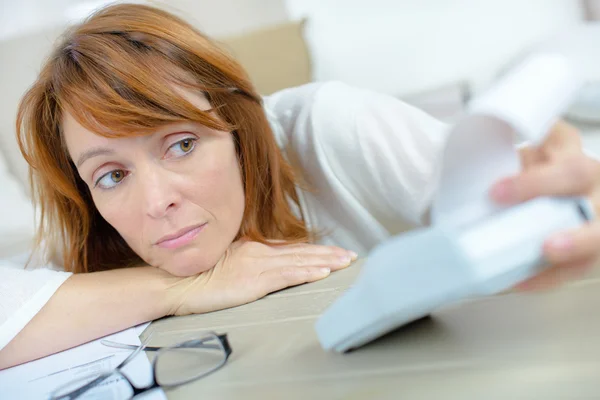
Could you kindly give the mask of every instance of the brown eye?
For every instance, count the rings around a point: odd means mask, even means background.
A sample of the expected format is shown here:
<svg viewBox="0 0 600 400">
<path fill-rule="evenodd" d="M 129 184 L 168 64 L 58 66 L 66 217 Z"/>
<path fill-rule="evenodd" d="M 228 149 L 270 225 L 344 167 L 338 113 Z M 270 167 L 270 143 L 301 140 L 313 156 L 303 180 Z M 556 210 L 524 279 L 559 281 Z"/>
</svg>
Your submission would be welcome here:
<svg viewBox="0 0 600 400">
<path fill-rule="evenodd" d="M 111 180 L 116 183 L 119 183 L 124 177 L 125 176 L 124 171 L 120 170 L 116 170 L 112 172 L 111 173 Z"/>
<path fill-rule="evenodd" d="M 181 141 L 180 140 L 179 145 L 180 149 L 185 153 L 190 152 L 188 151 L 192 150 L 194 144 L 192 139 L 185 139 Z"/>
<path fill-rule="evenodd" d="M 164 157 L 166 159 L 177 158 L 185 156 L 192 153 L 194 150 L 197 138 L 191 137 L 187 137 L 173 143 L 169 148 L 167 152 Z"/>
<path fill-rule="evenodd" d="M 94 187 L 98 186 L 103 189 L 110 189 L 115 187 L 122 181 L 127 177 L 127 172 L 123 170 L 114 170 L 109 172 L 108 172 L 100 177 L 95 183 Z"/>
</svg>

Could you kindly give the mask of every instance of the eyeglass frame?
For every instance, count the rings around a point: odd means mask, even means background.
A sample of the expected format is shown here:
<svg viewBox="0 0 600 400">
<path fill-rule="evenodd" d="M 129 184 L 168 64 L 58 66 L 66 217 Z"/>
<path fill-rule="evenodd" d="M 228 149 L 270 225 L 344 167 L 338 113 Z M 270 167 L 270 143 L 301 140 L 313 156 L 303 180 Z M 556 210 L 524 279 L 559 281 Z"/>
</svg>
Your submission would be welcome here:
<svg viewBox="0 0 600 400">
<path fill-rule="evenodd" d="M 199 347 L 212 347 L 209 345 L 202 346 L 202 338 L 189 340 L 170 346 L 160 347 L 152 346 L 148 346 L 152 333 L 147 337 L 141 345 L 133 345 L 123 344 L 102 339 L 101 343 L 111 347 L 132 349 L 136 349 L 130 354 L 118 365 L 112 370 L 99 374 L 96 378 L 80 387 L 64 395 L 55 397 L 51 394 L 50 400 L 58 400 L 65 399 L 72 400 L 79 397 L 113 375 L 117 374 L 124 378 L 131 388 L 133 392 L 131 398 L 157 388 L 171 388 L 181 386 L 200 379 L 216 371 L 225 365 L 233 350 L 230 345 L 226 334 L 218 334 L 214 332 L 202 332 L 201 335 L 206 336 L 211 335 L 217 338 L 224 352 L 225 356 L 222 362 L 215 367 L 195 377 L 170 385 L 159 385 L 157 380 L 156 371 L 156 364 L 161 353 L 170 350 L 190 346 L 194 348 Z M 149 386 L 142 388 L 137 387 L 122 369 L 142 351 L 156 351 L 157 353 L 153 360 L 151 365 L 152 373 L 152 382 Z M 62 386 L 53 391 L 53 393 L 60 390 Z"/>
</svg>

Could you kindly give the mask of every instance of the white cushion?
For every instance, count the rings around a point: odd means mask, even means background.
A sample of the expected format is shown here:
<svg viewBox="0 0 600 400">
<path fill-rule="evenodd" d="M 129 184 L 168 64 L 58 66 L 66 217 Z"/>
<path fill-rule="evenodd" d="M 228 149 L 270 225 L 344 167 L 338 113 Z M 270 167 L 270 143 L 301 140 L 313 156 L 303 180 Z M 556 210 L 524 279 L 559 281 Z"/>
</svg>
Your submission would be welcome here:
<svg viewBox="0 0 600 400">
<path fill-rule="evenodd" d="M 6 162 L 0 152 L 0 259 L 9 259 L 19 255 L 30 250 L 34 233 L 34 210 L 31 201 L 25 194 L 24 188 L 21 184 L 14 176 L 9 173 Z"/>
<path fill-rule="evenodd" d="M 305 35 L 313 64 L 313 79 L 319 81 L 340 80 L 353 85 L 396 95 L 418 92 L 457 82 L 467 81 L 476 91 L 490 83 L 498 72 L 514 57 L 555 32 L 579 24 L 585 11 L 579 1 L 567 0 L 496 0 L 490 1 L 470 0 L 417 1 L 409 0 L 372 0 L 367 3 L 362 0 L 285 0 L 291 18 L 306 18 Z"/>
</svg>

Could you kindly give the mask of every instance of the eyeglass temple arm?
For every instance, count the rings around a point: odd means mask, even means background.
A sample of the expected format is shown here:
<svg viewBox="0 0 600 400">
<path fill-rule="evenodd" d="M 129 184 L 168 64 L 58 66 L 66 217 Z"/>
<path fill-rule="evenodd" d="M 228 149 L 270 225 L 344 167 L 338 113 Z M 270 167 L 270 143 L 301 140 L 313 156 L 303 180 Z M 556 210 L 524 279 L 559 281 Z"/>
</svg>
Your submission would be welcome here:
<svg viewBox="0 0 600 400">
<path fill-rule="evenodd" d="M 219 345 L 208 344 L 204 344 L 202 338 L 197 340 L 191 341 L 186 342 L 176 347 L 183 348 L 187 348 L 185 347 L 194 348 L 198 347 L 203 348 L 219 349 Z M 140 347 L 139 345 L 133 345 L 116 342 L 109 340 L 101 340 L 102 344 L 109 347 L 125 349 L 136 349 Z M 227 355 L 231 354 L 231 348 L 227 339 L 227 334 L 216 335 L 222 344 L 227 354 Z M 146 346 L 143 351 L 158 351 L 164 347 Z"/>
</svg>

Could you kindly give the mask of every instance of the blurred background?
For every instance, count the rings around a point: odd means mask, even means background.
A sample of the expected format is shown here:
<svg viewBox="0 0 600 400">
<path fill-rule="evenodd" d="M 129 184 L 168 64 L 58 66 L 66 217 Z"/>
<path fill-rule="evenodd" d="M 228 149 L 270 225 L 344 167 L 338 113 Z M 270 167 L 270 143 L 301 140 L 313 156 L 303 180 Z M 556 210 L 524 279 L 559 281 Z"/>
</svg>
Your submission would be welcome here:
<svg viewBox="0 0 600 400">
<path fill-rule="evenodd" d="M 283 88 L 314 81 L 339 80 L 391 94 L 420 107 L 441 119 L 452 121 L 461 113 L 470 97 L 487 87 L 507 69 L 532 52 L 550 48 L 568 52 L 578 62 L 587 83 L 567 116 L 581 127 L 586 147 L 600 154 L 600 40 L 600 0 L 248 0 L 172 0 L 147 2 L 167 9 L 183 17 L 231 50 L 247 69 L 261 93 L 266 95 Z M 14 137 L 14 119 L 19 98 L 34 79 L 40 66 L 58 35 L 70 24 L 79 21 L 95 9 L 111 2 L 76 0 L 0 0 L 0 90 L 0 152 L 6 160 L 6 169 L 22 183 L 26 182 L 26 167 L 17 149 Z"/>
</svg>

